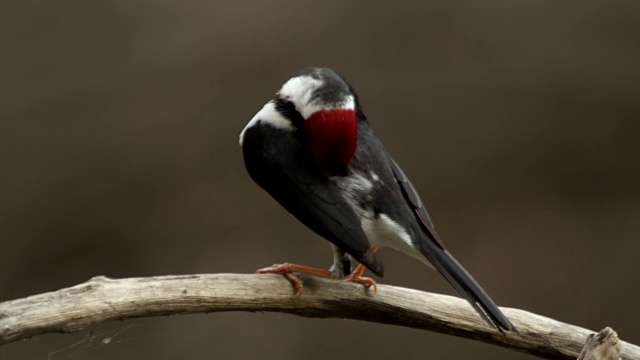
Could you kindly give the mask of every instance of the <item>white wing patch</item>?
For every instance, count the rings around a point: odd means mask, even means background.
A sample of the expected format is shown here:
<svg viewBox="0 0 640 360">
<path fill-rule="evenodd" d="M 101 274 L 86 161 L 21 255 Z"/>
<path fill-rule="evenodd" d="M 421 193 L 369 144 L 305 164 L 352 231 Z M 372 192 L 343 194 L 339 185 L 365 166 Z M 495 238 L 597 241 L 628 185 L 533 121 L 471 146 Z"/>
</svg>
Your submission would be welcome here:
<svg viewBox="0 0 640 360">
<path fill-rule="evenodd" d="M 239 144 L 242 145 L 244 135 L 247 129 L 253 127 L 259 122 L 263 122 L 268 124 L 276 128 L 281 129 L 288 131 L 293 131 L 295 130 L 290 120 L 287 119 L 283 116 L 276 110 L 274 102 L 270 101 L 251 119 L 245 127 L 240 134 L 239 139 Z"/>
</svg>

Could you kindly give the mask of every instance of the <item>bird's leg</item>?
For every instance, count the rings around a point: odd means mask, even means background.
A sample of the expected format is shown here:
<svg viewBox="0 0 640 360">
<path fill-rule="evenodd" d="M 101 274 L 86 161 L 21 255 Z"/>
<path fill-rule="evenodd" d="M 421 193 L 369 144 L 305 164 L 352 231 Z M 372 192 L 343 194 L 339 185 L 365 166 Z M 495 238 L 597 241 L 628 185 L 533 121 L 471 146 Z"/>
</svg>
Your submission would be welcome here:
<svg viewBox="0 0 640 360">
<path fill-rule="evenodd" d="M 350 275 L 345 278 L 345 281 L 352 282 L 364 285 L 368 289 L 373 287 L 374 293 L 377 292 L 377 286 L 374 280 L 368 277 L 363 277 L 362 275 L 365 270 L 365 265 L 359 264 L 353 271 Z M 379 247 L 377 246 L 372 247 L 373 252 L 377 251 Z"/>
<path fill-rule="evenodd" d="M 325 277 L 332 278 L 333 275 L 331 271 L 323 269 L 289 263 L 285 263 L 281 264 L 275 264 L 269 267 L 257 270 L 255 274 L 282 274 L 293 284 L 295 291 L 294 297 L 299 297 L 302 291 L 303 285 L 299 277 L 293 274 L 293 272 L 307 273 L 308 274 L 317 275 Z"/>
</svg>

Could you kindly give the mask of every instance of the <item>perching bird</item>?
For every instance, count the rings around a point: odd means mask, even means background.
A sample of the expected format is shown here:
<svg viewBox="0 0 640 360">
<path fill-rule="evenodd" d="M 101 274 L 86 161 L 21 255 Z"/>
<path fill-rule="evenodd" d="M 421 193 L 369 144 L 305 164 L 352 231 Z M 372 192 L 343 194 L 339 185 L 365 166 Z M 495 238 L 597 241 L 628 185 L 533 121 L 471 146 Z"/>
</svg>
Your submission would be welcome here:
<svg viewBox="0 0 640 360">
<path fill-rule="evenodd" d="M 375 287 L 373 280 L 361 276 L 365 267 L 381 277 L 385 274 L 382 264 L 373 252 L 379 247 L 388 247 L 402 252 L 438 270 L 487 322 L 499 329 L 512 330 L 513 326 L 473 278 L 444 247 L 434 230 L 433 224 L 415 189 L 375 135 L 363 112 L 353 88 L 340 76 L 328 68 L 308 68 L 286 82 L 276 94 L 249 122 L 239 136 L 246 168 L 252 179 L 294 216 L 312 230 L 332 243 L 334 262 L 330 270 L 317 269 L 288 263 L 261 269 L 258 273 L 282 273 L 295 285 L 298 296 L 303 284 L 292 272 L 304 272 L 344 279 Z M 352 259 L 362 264 L 350 275 Z"/>
</svg>

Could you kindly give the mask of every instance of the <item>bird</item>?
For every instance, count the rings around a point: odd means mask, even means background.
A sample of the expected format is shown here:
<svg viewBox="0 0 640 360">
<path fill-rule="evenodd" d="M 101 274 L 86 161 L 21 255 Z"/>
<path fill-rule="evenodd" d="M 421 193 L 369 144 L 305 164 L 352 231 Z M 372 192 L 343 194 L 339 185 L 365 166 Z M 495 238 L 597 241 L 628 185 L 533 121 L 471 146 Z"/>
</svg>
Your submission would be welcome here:
<svg viewBox="0 0 640 360">
<path fill-rule="evenodd" d="M 292 283 L 298 297 L 302 290 L 302 282 L 293 272 L 301 272 L 347 280 L 377 289 L 375 281 L 362 275 L 365 268 L 383 278 L 385 270 L 375 251 L 379 248 L 390 248 L 401 252 L 437 270 L 471 305 L 486 322 L 498 330 L 514 330 L 512 324 L 475 280 L 443 245 L 417 191 L 399 166 L 388 153 L 365 116 L 357 95 L 352 86 L 340 75 L 327 67 L 309 67 L 288 80 L 266 104 L 250 120 L 240 134 L 239 141 L 245 166 L 250 177 L 292 215 L 314 232 L 330 242 L 333 252 L 333 264 L 328 270 L 288 263 L 278 264 L 256 271 L 260 274 L 283 274 Z"/>
</svg>

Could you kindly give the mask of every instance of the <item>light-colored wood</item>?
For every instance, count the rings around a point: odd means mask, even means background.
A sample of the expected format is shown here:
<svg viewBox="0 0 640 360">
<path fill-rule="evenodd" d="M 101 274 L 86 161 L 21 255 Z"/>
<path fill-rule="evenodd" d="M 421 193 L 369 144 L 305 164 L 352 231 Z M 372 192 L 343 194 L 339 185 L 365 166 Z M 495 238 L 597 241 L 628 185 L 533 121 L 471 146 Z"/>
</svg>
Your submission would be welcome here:
<svg viewBox="0 0 640 360">
<path fill-rule="evenodd" d="M 617 360 L 620 358 L 621 348 L 621 343 L 615 331 L 608 327 L 607 327 L 598 333 L 589 335 L 585 345 L 578 359 L 579 360 Z"/>
<path fill-rule="evenodd" d="M 77 286 L 15 300 L 0 303 L 0 345 L 51 332 L 74 332 L 91 325 L 122 319 L 165 315 L 230 311 L 269 311 L 289 313 L 306 317 L 355 319 L 410 327 L 444 333 L 490 343 L 550 359 L 576 359 L 592 331 L 520 310 L 501 308 L 518 331 L 501 333 L 486 324 L 466 301 L 458 298 L 380 284 L 376 294 L 366 290 L 361 285 L 335 280 L 303 275 L 304 289 L 300 297 L 293 298 L 293 286 L 281 275 L 210 274 L 206 275 L 167 276 L 144 278 L 113 279 L 97 277 Z M 640 347 L 620 341 L 622 359 L 640 359 Z"/>
</svg>

